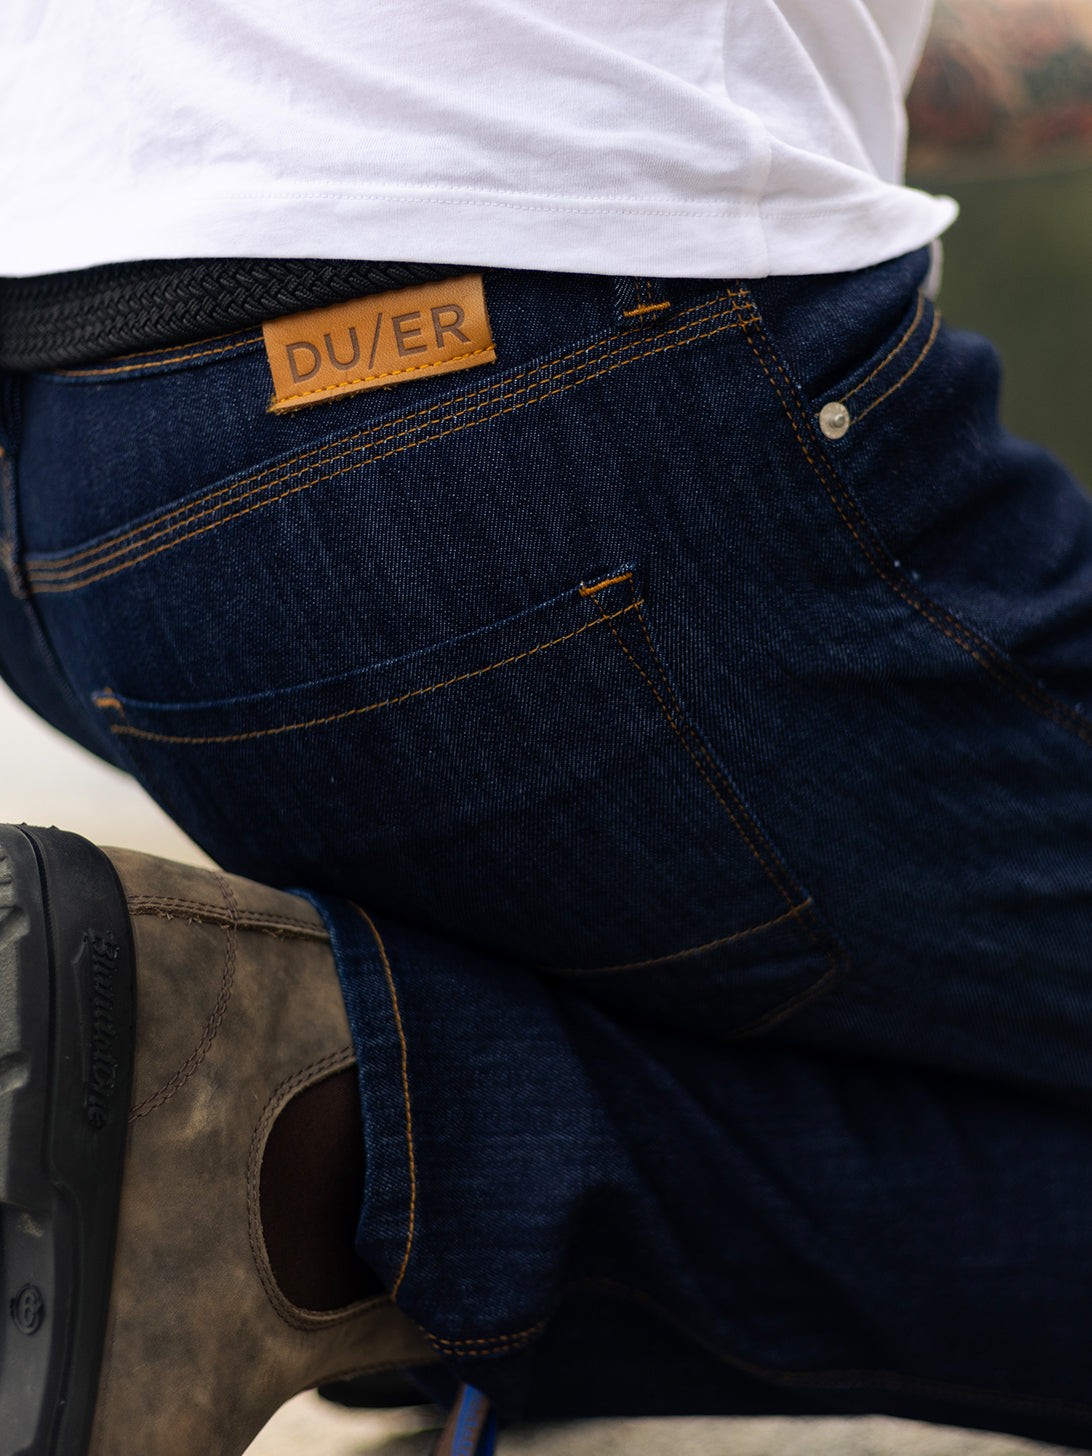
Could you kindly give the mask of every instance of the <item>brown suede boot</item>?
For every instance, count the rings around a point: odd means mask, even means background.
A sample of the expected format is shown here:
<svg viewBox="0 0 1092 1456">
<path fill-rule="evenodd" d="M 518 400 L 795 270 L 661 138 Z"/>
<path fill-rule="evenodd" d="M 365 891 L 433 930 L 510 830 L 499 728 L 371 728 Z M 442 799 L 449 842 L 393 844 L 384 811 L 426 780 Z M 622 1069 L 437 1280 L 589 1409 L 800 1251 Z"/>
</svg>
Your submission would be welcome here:
<svg viewBox="0 0 1092 1456">
<path fill-rule="evenodd" d="M 355 1064 L 329 941 L 320 918 L 309 903 L 256 884 L 123 851 L 103 851 L 59 830 L 0 830 L 0 1456 L 238 1456 L 277 1408 L 300 1389 L 348 1375 L 421 1363 L 436 1358 L 420 1333 L 383 1295 L 323 1313 L 302 1309 L 284 1297 L 270 1264 L 261 1225 L 261 1176 L 265 1144 L 280 1112 L 296 1095 Z"/>
</svg>

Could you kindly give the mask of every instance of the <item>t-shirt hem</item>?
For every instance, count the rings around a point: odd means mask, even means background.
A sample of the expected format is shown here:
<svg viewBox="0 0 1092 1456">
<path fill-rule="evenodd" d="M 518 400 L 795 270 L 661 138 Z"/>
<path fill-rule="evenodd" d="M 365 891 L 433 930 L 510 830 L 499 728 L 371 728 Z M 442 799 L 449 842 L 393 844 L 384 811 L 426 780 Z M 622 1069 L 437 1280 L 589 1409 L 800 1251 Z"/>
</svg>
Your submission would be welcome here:
<svg viewBox="0 0 1092 1456">
<path fill-rule="evenodd" d="M 363 194 L 308 192 L 124 198 L 73 229 L 70 198 L 64 226 L 44 216 L 36 226 L 23 217 L 18 248 L 0 238 L 0 275 L 27 276 L 144 259 L 222 257 L 347 258 L 631 276 L 714 278 L 837 273 L 867 267 L 930 243 L 950 225 L 958 210 L 951 200 L 878 183 L 874 194 L 845 203 L 771 205 L 753 200 L 706 204 L 575 203 L 548 198 L 513 200 L 490 195 Z"/>
</svg>

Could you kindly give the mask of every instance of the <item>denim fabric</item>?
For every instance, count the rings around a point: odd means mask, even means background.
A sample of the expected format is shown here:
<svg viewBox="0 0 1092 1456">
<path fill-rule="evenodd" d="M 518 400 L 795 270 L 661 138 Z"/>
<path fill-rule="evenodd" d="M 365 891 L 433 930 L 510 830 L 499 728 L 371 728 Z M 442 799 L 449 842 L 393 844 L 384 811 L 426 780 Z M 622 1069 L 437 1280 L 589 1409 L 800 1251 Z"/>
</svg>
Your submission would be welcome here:
<svg viewBox="0 0 1092 1456">
<path fill-rule="evenodd" d="M 497 1398 L 506 1415 L 883 1410 L 1092 1445 L 1088 1303 L 1092 1288 L 1092 718 L 1092 507 L 1056 461 L 999 430 L 995 355 L 980 339 L 947 330 L 920 289 L 924 253 L 852 275 L 737 283 L 486 273 L 497 363 L 274 417 L 261 339 L 250 333 L 5 384 L 3 674 L 41 713 L 134 775 L 228 869 L 309 893 L 330 923 L 360 1063 L 368 1171 L 358 1247 L 446 1360 L 441 1385 L 460 1376 Z M 852 422 L 841 439 L 823 435 L 819 412 L 841 400 Z"/>
</svg>

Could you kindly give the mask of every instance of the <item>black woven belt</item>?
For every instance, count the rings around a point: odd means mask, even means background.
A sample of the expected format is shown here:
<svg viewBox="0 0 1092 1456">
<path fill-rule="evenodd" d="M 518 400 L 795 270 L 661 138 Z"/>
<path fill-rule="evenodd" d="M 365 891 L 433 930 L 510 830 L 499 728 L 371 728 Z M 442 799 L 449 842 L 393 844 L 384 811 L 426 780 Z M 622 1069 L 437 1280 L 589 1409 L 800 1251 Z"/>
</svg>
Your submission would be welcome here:
<svg viewBox="0 0 1092 1456">
<path fill-rule="evenodd" d="M 17 371 L 40 370 L 94 362 L 114 355 L 189 343 L 216 333 L 252 327 L 272 317 L 369 294 L 454 276 L 467 270 L 464 266 L 334 260 L 201 259 L 149 261 L 106 265 L 83 270 L 21 278 L 0 278 L 0 367 Z"/>
</svg>

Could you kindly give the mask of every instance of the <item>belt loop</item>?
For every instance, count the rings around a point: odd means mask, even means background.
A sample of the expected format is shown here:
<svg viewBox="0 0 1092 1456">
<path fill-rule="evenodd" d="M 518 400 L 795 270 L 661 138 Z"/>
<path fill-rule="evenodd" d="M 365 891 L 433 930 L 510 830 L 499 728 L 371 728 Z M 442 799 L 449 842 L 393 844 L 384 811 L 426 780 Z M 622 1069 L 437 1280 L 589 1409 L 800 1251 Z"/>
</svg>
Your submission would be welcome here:
<svg viewBox="0 0 1092 1456">
<path fill-rule="evenodd" d="M 15 453 L 19 428 L 21 409 L 21 384 L 19 376 L 0 370 L 0 448 L 9 456 Z"/>
<path fill-rule="evenodd" d="M 0 567 L 7 579 L 11 591 L 18 599 L 26 599 L 26 590 L 20 558 L 19 535 L 15 489 L 16 453 L 21 402 L 21 381 L 18 375 L 0 372 Z"/>
<path fill-rule="evenodd" d="M 18 526 L 16 515 L 14 476 L 15 457 L 8 451 L 0 446 L 0 568 L 7 580 L 10 591 L 18 600 L 26 600 L 27 590 L 20 557 Z"/>
<path fill-rule="evenodd" d="M 655 278 L 617 277 L 614 283 L 614 304 L 617 323 L 622 326 L 639 326 L 653 323 L 669 314 L 672 306 L 667 297 L 663 281 Z"/>
</svg>

